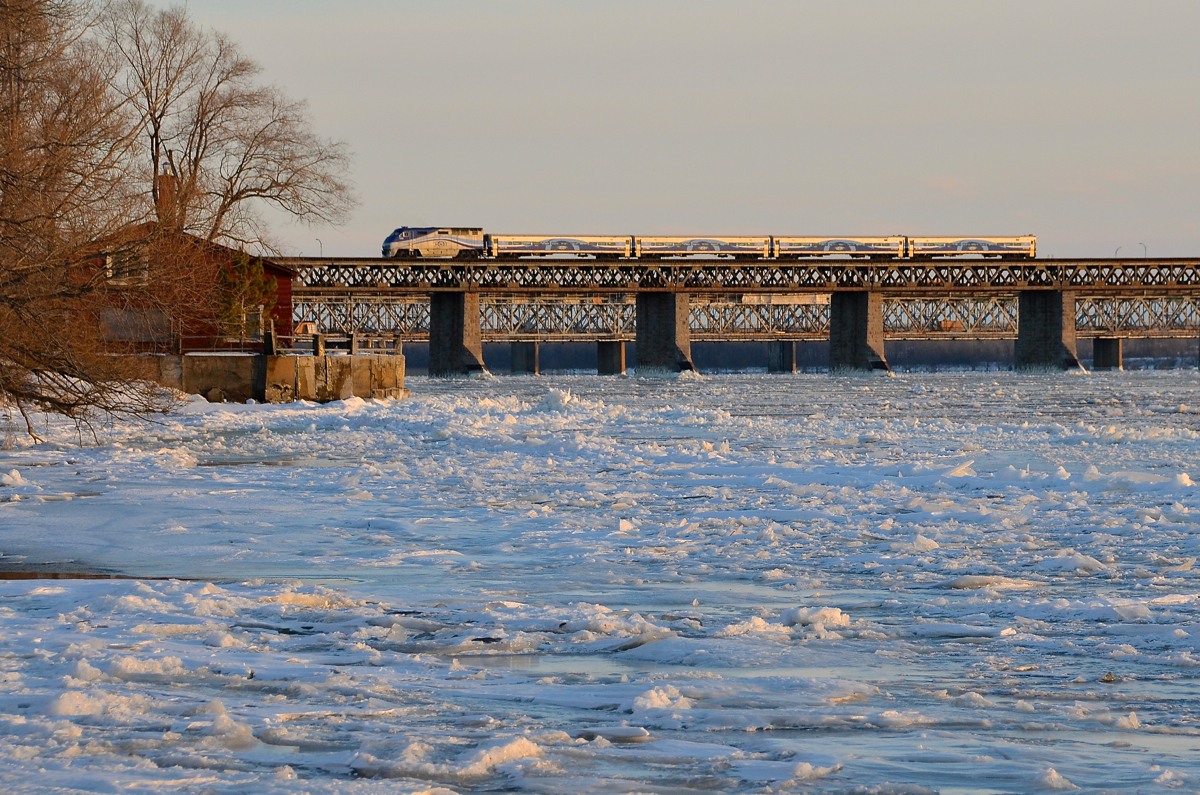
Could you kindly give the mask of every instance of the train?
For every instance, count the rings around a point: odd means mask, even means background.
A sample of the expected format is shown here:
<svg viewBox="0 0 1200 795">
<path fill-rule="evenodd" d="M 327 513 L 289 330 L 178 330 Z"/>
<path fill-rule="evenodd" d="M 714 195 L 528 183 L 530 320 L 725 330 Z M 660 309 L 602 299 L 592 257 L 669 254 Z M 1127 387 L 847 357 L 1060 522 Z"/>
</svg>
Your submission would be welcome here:
<svg viewBox="0 0 1200 795">
<path fill-rule="evenodd" d="M 881 237 L 748 236 L 716 237 L 675 236 L 517 235 L 490 234 L 479 228 L 455 227 L 401 227 L 388 236 L 383 243 L 384 258 L 487 258 L 566 257 L 616 259 L 706 258 L 769 259 L 839 257 L 882 259 L 922 259 L 970 256 L 1007 259 L 1033 259 L 1036 255 L 1036 237 L 1032 235 L 1013 237 L 912 237 L 900 235 Z"/>
</svg>

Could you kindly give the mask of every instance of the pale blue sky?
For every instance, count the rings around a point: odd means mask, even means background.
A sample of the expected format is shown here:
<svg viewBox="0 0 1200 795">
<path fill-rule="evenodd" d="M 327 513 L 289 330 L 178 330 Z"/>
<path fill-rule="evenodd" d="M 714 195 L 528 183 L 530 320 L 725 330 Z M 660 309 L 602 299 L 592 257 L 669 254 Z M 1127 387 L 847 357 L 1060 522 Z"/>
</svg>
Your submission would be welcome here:
<svg viewBox="0 0 1200 795">
<path fill-rule="evenodd" d="M 718 234 L 1037 234 L 1042 256 L 1141 255 L 1143 242 L 1152 256 L 1200 256 L 1200 2 L 1183 1 L 825 2 L 434 1 L 191 0 L 193 18 L 229 34 L 265 67 L 267 79 L 308 100 L 320 131 L 347 140 L 356 154 L 353 177 L 363 203 L 342 230 L 277 227 L 292 253 L 316 254 L 320 237 L 326 254 L 375 256 L 385 235 L 398 225 L 476 225 L 509 233 Z"/>
</svg>

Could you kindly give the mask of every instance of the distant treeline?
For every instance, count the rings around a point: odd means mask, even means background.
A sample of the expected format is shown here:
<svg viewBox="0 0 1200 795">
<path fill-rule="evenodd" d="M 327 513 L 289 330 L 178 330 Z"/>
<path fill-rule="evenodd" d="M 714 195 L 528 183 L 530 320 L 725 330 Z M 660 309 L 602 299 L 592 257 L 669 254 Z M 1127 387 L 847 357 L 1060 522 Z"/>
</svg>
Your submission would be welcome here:
<svg viewBox="0 0 1200 795">
<path fill-rule="evenodd" d="M 1011 369 L 1014 364 L 1013 341 L 890 341 L 886 343 L 886 356 L 893 369 L 901 372 L 910 370 Z M 1124 342 L 1125 369 L 1161 369 L 1196 366 L 1200 345 L 1198 339 L 1131 339 Z M 698 370 L 709 372 L 766 370 L 767 365 L 767 342 L 699 342 L 692 344 L 693 360 Z M 597 367 L 596 343 L 545 343 L 540 346 L 539 356 L 541 371 L 595 371 Z M 826 370 L 828 362 L 828 342 L 801 342 L 796 345 L 796 368 L 804 373 Z M 484 357 L 489 370 L 497 374 L 508 373 L 511 367 L 511 346 L 502 344 L 484 344 Z M 425 373 L 428 365 L 428 345 L 415 343 L 404 345 L 407 372 L 418 375 Z M 1085 366 L 1091 366 L 1092 340 L 1081 339 L 1076 347 Z M 636 344 L 627 342 L 627 365 L 636 368 Z"/>
</svg>

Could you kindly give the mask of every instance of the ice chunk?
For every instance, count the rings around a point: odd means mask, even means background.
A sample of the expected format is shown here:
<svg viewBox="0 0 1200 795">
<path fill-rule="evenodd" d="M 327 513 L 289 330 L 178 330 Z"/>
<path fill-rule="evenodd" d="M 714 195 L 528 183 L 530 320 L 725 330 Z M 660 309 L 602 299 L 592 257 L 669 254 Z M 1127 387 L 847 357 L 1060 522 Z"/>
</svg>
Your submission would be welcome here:
<svg viewBox="0 0 1200 795">
<path fill-rule="evenodd" d="M 1029 476 L 1028 470 L 1017 470 L 1014 466 L 1010 465 L 996 472 L 994 476 L 996 480 L 1013 481 L 1023 480 Z"/>
<path fill-rule="evenodd" d="M 188 673 L 180 658 L 171 656 L 155 659 L 142 660 L 134 657 L 127 656 L 116 659 L 110 666 L 108 672 L 113 678 L 128 681 L 156 681 L 166 679 L 176 679 Z"/>
<path fill-rule="evenodd" d="M 814 765 L 809 762 L 779 761 L 767 761 L 759 759 L 735 759 L 730 762 L 736 768 L 739 778 L 745 781 L 765 782 L 774 781 L 806 781 L 818 779 L 840 770 L 841 765 L 823 767 Z"/>
<path fill-rule="evenodd" d="M 780 619 L 783 624 L 790 626 L 799 625 L 806 626 L 820 623 L 827 627 L 847 627 L 850 623 L 850 617 L 843 613 L 840 608 L 830 607 L 812 607 L 810 608 L 797 608 L 785 610 L 780 614 Z"/>
<path fill-rule="evenodd" d="M 917 534 L 912 541 L 913 548 L 919 551 L 924 552 L 939 548 L 939 544 L 935 541 L 920 534 Z"/>
<path fill-rule="evenodd" d="M 891 550 L 902 551 L 928 552 L 938 548 L 940 545 L 932 539 L 920 534 L 916 534 L 910 542 L 898 542 L 890 545 Z"/>
<path fill-rule="evenodd" d="M 579 732 L 579 737 L 585 740 L 591 741 L 597 738 L 602 738 L 614 743 L 637 743 L 648 742 L 653 739 L 650 733 L 643 727 L 625 726 L 593 726 Z"/>
<path fill-rule="evenodd" d="M 801 762 L 792 769 L 792 778 L 798 780 L 813 780 L 822 778 L 840 770 L 841 766 L 823 767 L 814 767 L 811 763 L 805 762 Z"/>
<path fill-rule="evenodd" d="M 977 475 L 971 467 L 975 460 L 969 460 L 956 467 L 947 470 L 942 473 L 942 477 L 969 477 Z"/>
<path fill-rule="evenodd" d="M 945 589 L 960 590 L 976 590 L 985 588 L 1002 589 L 1025 589 L 1035 587 L 1036 583 L 1025 580 L 1021 580 L 995 575 L 963 575 L 942 583 L 938 586 Z"/>
<path fill-rule="evenodd" d="M 211 729 L 211 734 L 219 739 L 224 746 L 232 750 L 246 750 L 255 746 L 257 742 L 250 725 L 236 721 L 224 714 L 219 714 L 214 717 Z"/>
<path fill-rule="evenodd" d="M 1041 789 L 1046 790 L 1076 790 L 1080 788 L 1075 785 L 1052 768 L 1048 768 L 1043 771 L 1034 779 L 1034 783 Z"/>
<path fill-rule="evenodd" d="M 536 744 L 524 738 L 519 738 L 506 742 L 500 741 L 479 748 L 459 759 L 462 765 L 458 772 L 459 776 L 466 778 L 476 778 L 485 776 L 498 765 L 521 759 L 542 756 L 542 749 Z"/>
<path fill-rule="evenodd" d="M 206 637 L 204 642 L 206 646 L 219 648 L 242 647 L 247 646 L 244 642 L 237 638 L 227 631 L 213 631 Z"/>
<path fill-rule="evenodd" d="M 756 633 L 777 632 L 786 633 L 790 631 L 787 626 L 767 622 L 758 616 L 751 618 L 747 621 L 729 625 L 715 632 L 713 637 L 726 638 Z"/>
<path fill-rule="evenodd" d="M 914 625 L 909 630 L 915 637 L 936 638 L 1000 637 L 1005 635 L 1005 628 L 980 626 L 958 623 L 928 622 Z"/>
<path fill-rule="evenodd" d="M 94 681 L 102 677 L 103 673 L 98 669 L 88 663 L 87 659 L 80 659 L 75 664 L 70 675 L 74 678 L 83 681 Z"/>
<path fill-rule="evenodd" d="M 1057 572 L 1075 572 L 1089 574 L 1104 570 L 1106 566 L 1099 561 L 1092 557 L 1074 550 L 1062 550 L 1054 557 L 1042 560 L 1035 564 L 1034 568 L 1040 571 Z"/>
<path fill-rule="evenodd" d="M 61 694 L 51 701 L 49 708 L 49 714 L 57 716 L 93 715 L 101 714 L 106 710 L 104 700 L 100 698 L 93 698 L 85 693 L 74 691 L 69 691 Z"/>
<path fill-rule="evenodd" d="M 553 388 L 548 393 L 538 407 L 539 411 L 562 411 L 575 401 L 570 389 L 565 390 Z"/>
<path fill-rule="evenodd" d="M 1119 718 L 1113 723 L 1116 728 L 1127 730 L 1138 730 L 1142 725 L 1135 712 L 1131 711 L 1128 715 Z"/>
<path fill-rule="evenodd" d="M 691 708 L 693 702 L 688 698 L 684 697 L 676 687 L 671 685 L 666 685 L 651 689 L 634 698 L 631 707 L 633 712 L 643 712 L 651 710 L 682 710 Z"/>
<path fill-rule="evenodd" d="M 149 698 L 140 695 L 124 696 L 108 693 L 100 693 L 93 695 L 79 691 L 67 691 L 54 698 L 49 705 L 49 714 L 56 716 L 71 716 L 82 715 L 86 716 L 109 715 L 125 718 L 142 715 L 148 712 L 153 702 Z"/>
<path fill-rule="evenodd" d="M 995 702 L 988 699 L 977 692 L 973 691 L 969 691 L 954 699 L 954 703 L 964 706 L 968 706 L 978 708 L 986 708 L 996 706 Z"/>
<path fill-rule="evenodd" d="M 361 603 L 325 589 L 318 589 L 317 593 L 287 592 L 271 597 L 263 597 L 260 601 L 309 608 L 332 609 L 347 608 L 359 606 Z"/>
<path fill-rule="evenodd" d="M 540 746 L 522 737 L 506 741 L 500 740 L 485 744 L 460 756 L 456 763 L 436 764 L 422 760 L 431 747 L 423 743 L 413 743 L 399 753 L 398 757 L 388 760 L 378 758 L 368 753 L 358 752 L 350 762 L 350 768 L 360 775 L 370 777 L 478 780 L 486 777 L 498 766 L 523 759 L 541 757 L 543 752 Z"/>
</svg>

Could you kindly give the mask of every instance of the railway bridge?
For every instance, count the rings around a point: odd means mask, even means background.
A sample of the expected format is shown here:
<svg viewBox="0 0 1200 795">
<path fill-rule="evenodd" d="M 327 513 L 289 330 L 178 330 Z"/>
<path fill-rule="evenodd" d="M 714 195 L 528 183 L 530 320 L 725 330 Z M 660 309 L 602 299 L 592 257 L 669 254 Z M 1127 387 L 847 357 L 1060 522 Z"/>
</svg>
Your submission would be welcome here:
<svg viewBox="0 0 1200 795">
<path fill-rule="evenodd" d="M 430 374 L 450 375 L 483 369 L 482 342 L 510 341 L 514 346 L 514 368 L 535 370 L 539 341 L 596 341 L 601 374 L 625 371 L 624 342 L 636 340 L 639 369 L 675 372 L 691 368 L 691 340 L 764 340 L 770 343 L 771 370 L 794 369 L 794 341 L 829 339 L 831 372 L 887 370 L 884 339 L 1014 339 L 1016 364 L 1021 369 L 1065 369 L 1078 366 L 1076 339 L 1092 337 L 1097 369 L 1120 368 L 1123 338 L 1196 336 L 1200 331 L 1200 258 L 1144 259 L 1022 259 L 953 258 L 924 260 L 676 258 L 607 260 L 556 255 L 504 260 L 486 259 L 273 258 L 295 271 L 294 320 L 319 332 L 356 335 L 370 344 L 385 340 L 430 342 Z"/>
</svg>

